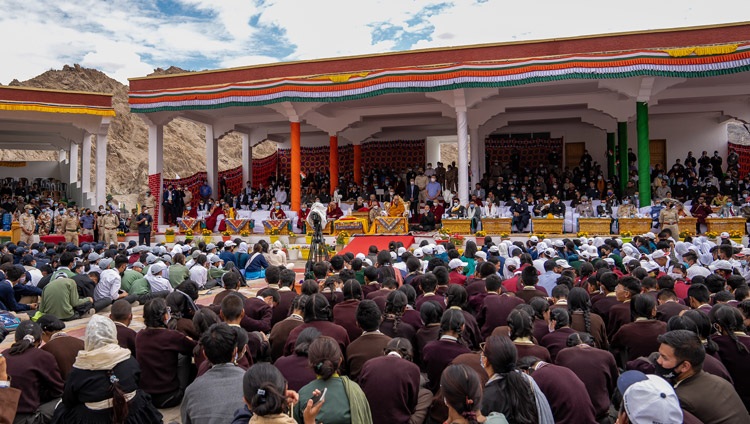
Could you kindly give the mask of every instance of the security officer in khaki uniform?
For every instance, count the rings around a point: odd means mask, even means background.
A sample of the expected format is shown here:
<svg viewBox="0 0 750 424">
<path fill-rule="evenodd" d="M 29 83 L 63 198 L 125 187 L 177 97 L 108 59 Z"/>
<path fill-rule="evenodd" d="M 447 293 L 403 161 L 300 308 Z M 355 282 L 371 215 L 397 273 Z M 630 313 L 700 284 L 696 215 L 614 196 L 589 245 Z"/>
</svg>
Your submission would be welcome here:
<svg viewBox="0 0 750 424">
<path fill-rule="evenodd" d="M 427 198 L 426 186 L 429 181 L 429 177 L 425 175 L 423 169 L 420 167 L 418 171 L 418 175 L 415 178 L 415 183 L 419 189 L 419 203 L 422 204 L 426 202 Z"/>
<path fill-rule="evenodd" d="M 61 228 L 63 229 L 63 233 L 66 243 L 72 243 L 77 246 L 79 245 L 79 240 L 78 236 L 80 227 L 80 221 L 72 208 L 68 208 L 68 215 L 62 218 Z"/>
<path fill-rule="evenodd" d="M 110 210 L 106 210 L 105 214 L 102 218 L 102 226 L 99 230 L 103 232 L 103 240 L 107 245 L 116 244 L 117 236 L 117 228 L 119 224 L 119 218 L 114 214 L 112 214 Z"/>
<path fill-rule="evenodd" d="M 147 208 L 150 210 L 155 210 L 156 202 L 156 201 L 155 197 L 151 194 L 151 189 L 147 190 L 145 195 L 141 203 L 142 208 Z"/>
<path fill-rule="evenodd" d="M 36 219 L 32 212 L 32 205 L 27 205 L 23 208 L 25 209 L 24 213 L 20 215 L 19 220 L 20 225 L 21 229 L 21 235 L 20 240 L 30 246 L 33 242 L 33 236 L 36 226 Z"/>
<path fill-rule="evenodd" d="M 659 220 L 662 230 L 669 229 L 673 237 L 679 235 L 678 221 L 679 217 L 674 201 L 665 201 L 665 208 L 660 211 Z"/>
</svg>

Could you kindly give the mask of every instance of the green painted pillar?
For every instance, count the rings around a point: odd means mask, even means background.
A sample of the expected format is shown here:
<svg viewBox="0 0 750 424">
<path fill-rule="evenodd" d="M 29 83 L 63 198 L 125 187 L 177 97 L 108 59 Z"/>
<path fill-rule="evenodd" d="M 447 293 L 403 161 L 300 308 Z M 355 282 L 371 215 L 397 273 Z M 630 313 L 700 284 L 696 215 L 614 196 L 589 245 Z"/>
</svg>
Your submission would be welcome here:
<svg viewBox="0 0 750 424">
<path fill-rule="evenodd" d="M 618 142 L 619 174 L 621 192 L 624 193 L 629 176 L 628 150 L 627 133 L 627 122 L 618 122 L 618 130 L 617 134 Z"/>
<path fill-rule="evenodd" d="M 637 102 L 637 125 L 638 147 L 638 165 L 639 185 L 640 207 L 651 206 L 650 162 L 650 146 L 649 135 L 648 112 L 648 104 L 644 102 Z"/>
<path fill-rule="evenodd" d="M 607 148 L 608 170 L 608 178 L 611 179 L 615 176 L 616 172 L 616 160 L 617 152 L 615 146 L 615 134 L 608 131 L 607 136 Z"/>
</svg>

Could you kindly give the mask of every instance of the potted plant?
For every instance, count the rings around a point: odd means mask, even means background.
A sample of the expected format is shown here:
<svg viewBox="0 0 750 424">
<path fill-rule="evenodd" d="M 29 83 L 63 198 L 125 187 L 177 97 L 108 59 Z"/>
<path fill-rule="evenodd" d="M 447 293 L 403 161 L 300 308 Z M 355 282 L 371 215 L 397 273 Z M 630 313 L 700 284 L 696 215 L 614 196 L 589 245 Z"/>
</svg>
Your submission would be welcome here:
<svg viewBox="0 0 750 424">
<path fill-rule="evenodd" d="M 348 232 L 346 231 L 342 231 L 337 234 L 336 239 L 336 244 L 342 246 L 348 244 L 350 236 Z"/>
<path fill-rule="evenodd" d="M 117 231 L 117 234 L 116 232 L 118 242 L 124 242 L 126 239 L 126 233 L 123 231 Z"/>
<path fill-rule="evenodd" d="M 693 232 L 692 234 L 689 230 L 681 230 L 679 234 L 680 240 L 683 241 L 687 238 L 693 236 Z"/>
<path fill-rule="evenodd" d="M 309 257 L 310 250 L 310 246 L 309 244 L 299 245 L 300 254 L 300 258 L 306 261 Z"/>
<path fill-rule="evenodd" d="M 165 230 L 165 241 L 168 243 L 174 243 L 175 237 L 175 232 L 173 228 L 169 227 Z"/>
<path fill-rule="evenodd" d="M 269 237 L 270 241 L 268 241 L 272 244 L 278 240 L 279 240 L 280 229 L 274 228 L 269 231 Z"/>
<path fill-rule="evenodd" d="M 588 238 L 589 236 L 590 235 L 586 232 L 580 231 L 577 233 L 577 237 L 582 238 Z"/>
<path fill-rule="evenodd" d="M 506 232 L 499 233 L 501 240 L 508 240 L 510 236 L 510 234 Z"/>
<path fill-rule="evenodd" d="M 251 233 L 250 232 L 249 230 L 244 229 L 240 231 L 240 236 L 243 237 L 249 237 Z"/>
<path fill-rule="evenodd" d="M 715 239 L 717 238 L 719 234 L 717 232 L 713 231 L 709 231 L 705 233 L 705 236 L 710 239 Z"/>
<path fill-rule="evenodd" d="M 299 260 L 300 250 L 300 246 L 298 245 L 289 245 L 287 249 L 288 256 L 289 260 L 295 261 L 294 260 Z"/>
<path fill-rule="evenodd" d="M 450 240 L 453 245 L 457 247 L 463 245 L 464 241 L 464 236 L 458 234 L 454 234 L 450 236 Z"/>
<path fill-rule="evenodd" d="M 629 231 L 624 231 L 620 233 L 621 239 L 623 243 L 627 243 L 631 241 L 632 241 L 632 233 Z"/>
<path fill-rule="evenodd" d="M 743 235 L 740 231 L 734 230 L 730 231 L 729 230 L 730 239 L 735 242 L 741 244 Z"/>
<path fill-rule="evenodd" d="M 485 238 L 487 234 L 485 230 L 480 230 L 475 233 L 476 241 L 477 246 L 483 246 L 484 244 Z"/>
<path fill-rule="evenodd" d="M 226 230 L 221 232 L 222 236 L 222 240 L 225 241 L 225 242 L 230 240 L 233 233 L 229 230 L 228 229 Z"/>
<path fill-rule="evenodd" d="M 210 243 L 212 239 L 212 231 L 206 228 L 201 231 L 203 237 L 205 242 L 208 243 Z"/>
</svg>

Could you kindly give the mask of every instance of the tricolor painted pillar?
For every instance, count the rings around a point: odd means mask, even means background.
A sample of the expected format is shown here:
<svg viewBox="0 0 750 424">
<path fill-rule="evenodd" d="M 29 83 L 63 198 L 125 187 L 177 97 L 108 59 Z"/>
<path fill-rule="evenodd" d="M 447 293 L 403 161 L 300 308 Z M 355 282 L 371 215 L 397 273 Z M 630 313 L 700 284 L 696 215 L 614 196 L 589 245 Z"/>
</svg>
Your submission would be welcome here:
<svg viewBox="0 0 750 424">
<path fill-rule="evenodd" d="M 244 183 L 248 182 L 252 182 L 252 146 L 249 134 L 241 133 L 242 153 L 242 160 L 243 182 Z M 246 186 L 242 185 L 243 189 Z"/>
<path fill-rule="evenodd" d="M 97 134 L 96 155 L 96 196 L 95 205 L 104 205 L 106 202 L 106 191 L 107 149 L 108 139 L 107 133 Z"/>
<path fill-rule="evenodd" d="M 469 153 L 468 148 L 468 129 L 467 112 L 465 108 L 456 108 L 457 117 L 458 155 L 457 159 L 458 175 L 458 195 L 461 205 L 467 205 L 469 198 L 469 187 L 467 162 Z"/>
<path fill-rule="evenodd" d="M 353 167 L 354 179 L 357 185 L 362 185 L 362 153 L 360 144 L 353 144 Z"/>
<path fill-rule="evenodd" d="M 479 182 L 481 178 L 480 167 L 480 143 L 478 133 L 478 128 L 472 127 L 469 129 L 470 147 L 470 156 L 471 180 L 472 184 L 480 183 Z"/>
<path fill-rule="evenodd" d="M 615 145 L 615 135 L 613 132 L 609 132 L 605 135 L 607 136 L 607 148 L 608 170 L 608 178 L 611 179 L 616 175 L 616 157 L 617 153 Z"/>
<path fill-rule="evenodd" d="M 214 137 L 213 125 L 206 125 L 206 131 L 205 135 L 206 145 L 206 159 L 207 185 L 212 189 L 212 198 L 217 199 L 221 198 L 221 193 L 219 192 L 218 179 L 218 142 Z"/>
<path fill-rule="evenodd" d="M 627 132 L 628 131 L 627 122 L 618 122 L 618 131 L 617 135 L 618 143 L 619 172 L 621 193 L 622 191 L 624 193 L 629 177 L 628 149 Z"/>
<path fill-rule="evenodd" d="M 149 158 L 148 165 L 149 177 L 148 186 L 151 191 L 152 196 L 157 200 L 155 203 L 155 210 L 149 212 L 154 218 L 154 228 L 157 229 L 159 224 L 163 222 L 160 212 L 161 194 L 163 183 L 162 175 L 163 171 L 163 125 L 157 125 L 151 124 L 148 128 L 148 137 L 149 141 L 148 150 Z"/>
<path fill-rule="evenodd" d="M 70 145 L 70 150 L 69 173 L 69 184 L 74 185 L 78 180 L 79 158 L 79 145 L 71 140 Z"/>
<path fill-rule="evenodd" d="M 648 104 L 644 102 L 637 102 L 636 106 L 637 118 L 638 154 L 639 195 L 640 201 L 640 207 L 651 206 L 650 156 L 649 123 L 648 120 Z"/>
<path fill-rule="evenodd" d="M 329 139 L 329 163 L 330 185 L 330 189 L 329 194 L 333 194 L 335 189 L 339 186 L 339 169 L 338 146 L 338 137 L 335 135 L 331 135 Z"/>
<path fill-rule="evenodd" d="M 291 209 L 293 211 L 299 211 L 301 203 L 301 133 L 300 122 L 295 122 L 290 122 L 291 142 Z"/>
</svg>

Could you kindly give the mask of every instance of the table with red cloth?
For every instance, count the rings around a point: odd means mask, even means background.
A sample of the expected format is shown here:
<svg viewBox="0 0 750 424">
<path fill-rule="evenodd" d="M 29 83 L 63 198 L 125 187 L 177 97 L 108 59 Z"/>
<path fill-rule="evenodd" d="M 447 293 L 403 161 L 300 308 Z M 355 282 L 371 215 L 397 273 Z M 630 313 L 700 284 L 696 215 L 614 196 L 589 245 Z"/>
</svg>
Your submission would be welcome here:
<svg viewBox="0 0 750 424">
<path fill-rule="evenodd" d="M 377 234 L 404 234 L 408 233 L 408 225 L 406 217 L 393 217 L 381 216 L 375 218 L 369 232 Z"/>
<path fill-rule="evenodd" d="M 338 219 L 334 221 L 333 226 L 333 234 L 337 235 L 339 232 L 345 231 L 350 234 L 366 234 L 368 231 L 368 225 L 367 221 L 361 218 L 352 216 L 347 216 Z"/>
<path fill-rule="evenodd" d="M 264 234 L 271 234 L 272 231 L 277 230 L 279 234 L 289 234 L 289 229 L 288 229 L 290 221 L 287 219 L 280 219 L 278 220 L 274 219 L 270 219 L 262 221 L 264 228 Z"/>
<path fill-rule="evenodd" d="M 55 244 L 64 243 L 65 241 L 64 235 L 52 234 L 53 235 L 40 236 L 40 241 L 46 243 L 51 243 Z M 79 245 L 85 243 L 89 243 L 93 242 L 93 236 L 85 234 L 78 234 Z"/>
</svg>

